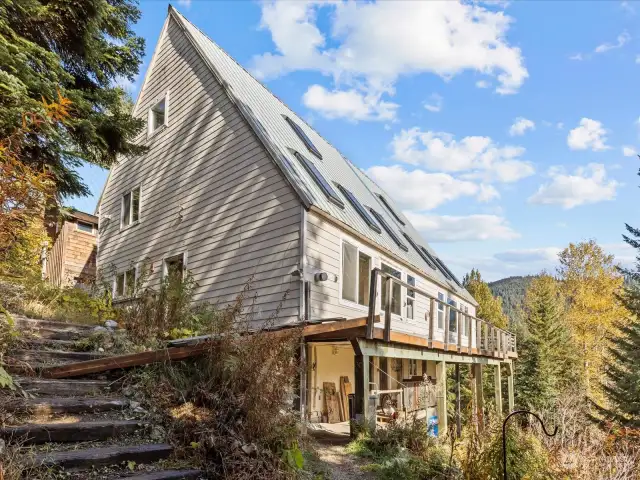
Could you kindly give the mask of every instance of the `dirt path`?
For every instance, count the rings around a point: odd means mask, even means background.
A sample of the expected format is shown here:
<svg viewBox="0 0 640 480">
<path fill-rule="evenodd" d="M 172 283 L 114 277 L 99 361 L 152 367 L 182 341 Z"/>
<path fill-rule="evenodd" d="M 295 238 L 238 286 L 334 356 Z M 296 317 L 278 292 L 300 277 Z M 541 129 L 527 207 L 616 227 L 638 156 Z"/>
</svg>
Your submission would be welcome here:
<svg viewBox="0 0 640 480">
<path fill-rule="evenodd" d="M 371 480 L 375 478 L 372 473 L 362 471 L 361 467 L 367 463 L 356 456 L 346 453 L 345 448 L 351 439 L 348 436 L 332 434 L 327 432 L 314 432 L 312 436 L 314 440 L 314 444 L 318 458 L 327 469 L 332 480 L 339 480 L 356 479 Z"/>
</svg>

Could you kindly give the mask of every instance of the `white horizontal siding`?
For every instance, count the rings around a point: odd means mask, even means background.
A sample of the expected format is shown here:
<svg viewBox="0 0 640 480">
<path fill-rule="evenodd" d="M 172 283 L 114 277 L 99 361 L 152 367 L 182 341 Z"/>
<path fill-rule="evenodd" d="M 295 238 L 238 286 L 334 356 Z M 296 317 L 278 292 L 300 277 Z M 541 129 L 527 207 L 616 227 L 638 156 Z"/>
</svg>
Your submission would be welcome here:
<svg viewBox="0 0 640 480">
<path fill-rule="evenodd" d="M 326 282 L 311 282 L 311 307 L 312 319 L 338 317 L 357 318 L 367 315 L 367 308 L 355 306 L 341 300 L 340 284 L 341 268 L 341 249 L 343 238 L 354 245 L 363 244 L 338 226 L 313 212 L 307 214 L 305 256 L 308 270 L 328 272 L 329 278 Z M 428 325 L 427 319 L 431 301 L 427 297 L 416 294 L 413 319 L 392 316 L 392 330 L 426 337 Z M 416 272 L 401 267 L 405 282 L 407 273 L 416 278 L 416 287 L 436 297 L 439 291 L 449 295 L 458 302 L 462 300 L 457 296 L 444 290 L 428 279 Z M 373 265 L 379 267 L 384 262 L 394 266 L 394 262 L 370 244 L 363 245 L 373 257 Z M 406 292 L 403 288 L 402 297 L 402 313 L 406 315 Z M 444 332 L 435 330 L 436 339 L 443 340 Z M 476 314 L 473 306 L 463 301 L 469 308 L 469 314 Z"/>
<path fill-rule="evenodd" d="M 277 314 L 277 322 L 297 321 L 299 314 L 300 279 L 290 274 L 299 267 L 301 207 L 300 201 L 212 74 L 175 21 L 170 17 L 166 32 L 158 47 L 153 65 L 139 98 L 135 115 L 146 119 L 148 110 L 169 91 L 168 126 L 148 139 L 146 129 L 136 140 L 150 148 L 145 154 L 124 160 L 113 168 L 100 205 L 101 222 L 99 264 L 103 271 L 122 271 L 132 264 L 144 262 L 153 266 L 148 285 L 157 288 L 161 279 L 163 258 L 183 252 L 187 253 L 187 267 L 197 284 L 196 300 L 208 301 L 223 306 L 233 302 L 250 280 L 252 287 L 246 302 L 256 319 L 267 320 Z M 120 230 L 120 204 L 122 195 L 136 186 L 141 186 L 141 211 L 139 224 Z"/>
</svg>

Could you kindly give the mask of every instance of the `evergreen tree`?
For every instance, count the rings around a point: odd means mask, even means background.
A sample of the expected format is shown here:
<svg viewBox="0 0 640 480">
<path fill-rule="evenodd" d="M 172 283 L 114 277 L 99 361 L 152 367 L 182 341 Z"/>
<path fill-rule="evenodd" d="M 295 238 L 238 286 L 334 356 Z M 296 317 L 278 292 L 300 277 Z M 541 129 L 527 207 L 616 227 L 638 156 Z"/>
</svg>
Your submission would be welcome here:
<svg viewBox="0 0 640 480">
<path fill-rule="evenodd" d="M 612 407 L 607 413 L 623 425 L 635 428 L 640 428 L 640 265 L 636 265 L 635 269 L 621 269 L 626 278 L 624 291 L 620 297 L 621 302 L 628 312 L 626 316 L 618 321 L 616 325 L 620 335 L 610 338 L 609 355 L 606 361 L 605 369 L 608 379 L 603 386 L 604 392 Z M 640 252 L 640 230 L 626 224 L 629 235 L 623 235 L 624 241 Z"/>
<path fill-rule="evenodd" d="M 571 336 L 564 319 L 563 301 L 560 296 L 558 282 L 551 276 L 544 273 L 532 280 L 525 296 L 525 324 L 519 343 L 519 360 L 516 364 L 516 376 L 518 380 L 517 399 L 520 406 L 535 410 L 541 410 L 552 405 L 562 390 L 575 379 L 573 375 L 577 367 Z"/>
<path fill-rule="evenodd" d="M 133 33 L 130 26 L 139 19 L 140 12 L 133 0 L 3 0 L 0 4 L 0 138 L 7 138 L 20 129 L 25 114 L 46 114 L 42 101 L 53 102 L 65 97 L 71 102 L 70 117 L 46 135 L 26 134 L 22 143 L 21 161 L 32 167 L 51 172 L 60 195 L 86 195 L 88 190 L 74 170 L 84 161 L 106 167 L 112 164 L 118 154 L 135 154 L 145 150 L 131 142 L 143 126 L 143 122 L 130 117 L 131 101 L 123 89 L 116 86 L 123 79 L 133 80 L 138 70 L 144 50 L 144 40 Z"/>
<path fill-rule="evenodd" d="M 475 298 L 479 305 L 476 312 L 476 316 L 481 319 L 487 321 L 500 328 L 506 328 L 508 320 L 502 309 L 502 302 L 500 298 L 494 297 L 487 283 L 483 281 L 480 273 L 477 269 L 473 269 L 463 277 L 463 285 L 468 292 Z"/>
</svg>

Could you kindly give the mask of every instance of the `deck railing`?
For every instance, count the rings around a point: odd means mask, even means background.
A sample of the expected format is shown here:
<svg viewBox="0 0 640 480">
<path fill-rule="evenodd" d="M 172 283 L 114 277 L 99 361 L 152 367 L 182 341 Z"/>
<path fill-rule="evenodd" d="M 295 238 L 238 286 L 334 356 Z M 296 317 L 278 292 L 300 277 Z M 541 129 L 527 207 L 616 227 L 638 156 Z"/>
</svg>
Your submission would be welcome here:
<svg viewBox="0 0 640 480">
<path fill-rule="evenodd" d="M 498 357 L 510 357 L 516 355 L 516 336 L 512 333 L 497 327 L 490 323 L 469 314 L 445 301 L 439 299 L 430 294 L 387 273 L 378 268 L 374 268 L 371 273 L 369 311 L 366 335 L 369 340 L 374 338 L 374 325 L 376 314 L 376 299 L 378 292 L 378 280 L 381 279 L 381 288 L 386 290 L 386 304 L 381 306 L 384 316 L 384 328 L 383 339 L 387 342 L 391 341 L 392 293 L 393 284 L 397 284 L 428 299 L 430 304 L 429 310 L 425 317 L 425 325 L 424 334 L 429 348 L 441 348 L 447 351 Z M 444 312 L 444 331 L 441 341 L 436 333 L 439 312 Z"/>
</svg>

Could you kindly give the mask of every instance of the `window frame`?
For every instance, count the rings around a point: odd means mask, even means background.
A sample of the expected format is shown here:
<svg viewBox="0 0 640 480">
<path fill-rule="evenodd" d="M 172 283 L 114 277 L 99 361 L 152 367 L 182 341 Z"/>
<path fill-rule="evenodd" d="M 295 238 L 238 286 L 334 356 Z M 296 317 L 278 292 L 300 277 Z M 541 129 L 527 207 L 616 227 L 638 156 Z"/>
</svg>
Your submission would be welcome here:
<svg viewBox="0 0 640 480">
<path fill-rule="evenodd" d="M 302 142 L 310 153 L 320 160 L 324 159 L 323 158 L 321 153 L 315 144 L 308 135 L 297 122 L 287 115 L 283 115 L 284 119 L 297 136 Z"/>
<path fill-rule="evenodd" d="M 85 222 L 87 221 L 76 220 L 76 231 L 79 232 L 90 235 L 95 236 L 97 232 L 97 229 L 93 223 Z M 80 229 L 80 224 L 86 225 L 91 227 L 91 232 L 84 230 Z"/>
<path fill-rule="evenodd" d="M 415 290 L 410 289 L 406 287 L 405 302 L 405 316 L 407 320 L 415 320 L 415 313 L 416 303 Z M 406 284 L 412 284 L 415 288 L 417 285 L 417 278 L 413 275 L 406 273 Z M 409 301 L 412 305 L 412 314 L 413 315 L 409 316 L 408 311 Z M 411 283 L 410 278 L 413 279 L 413 283 Z"/>
<path fill-rule="evenodd" d="M 380 258 L 380 269 L 382 272 L 383 265 L 386 265 L 401 273 L 400 274 L 400 278 L 397 280 L 404 281 L 406 277 L 406 271 L 397 264 L 388 260 L 384 258 Z M 405 303 L 406 293 L 406 288 L 400 284 L 400 291 L 399 308 L 400 312 L 399 314 L 392 311 L 392 318 L 396 317 L 401 320 L 405 320 L 406 318 L 403 314 L 403 308 Z M 383 290 L 384 286 L 382 277 L 380 277 L 379 289 L 380 293 L 380 297 L 381 313 L 384 313 L 384 306 L 382 302 L 382 298 Z"/>
<path fill-rule="evenodd" d="M 188 256 L 186 249 L 185 251 L 177 252 L 167 255 L 162 258 L 162 269 L 161 280 L 164 281 L 168 274 L 168 263 L 177 258 L 182 257 L 183 268 L 182 269 L 182 278 L 183 282 L 188 268 L 188 262 L 187 264 Z"/>
<path fill-rule="evenodd" d="M 380 235 L 382 232 L 381 227 L 377 224 L 374 218 L 370 212 L 366 208 L 357 198 L 352 192 L 342 185 L 336 182 L 334 182 L 338 189 L 348 201 L 364 222 L 373 230 Z"/>
<path fill-rule="evenodd" d="M 391 205 L 387 199 L 383 194 L 379 193 L 375 194 L 379 199 L 383 205 L 392 216 L 401 226 L 405 226 L 406 224 L 395 211 L 391 206 Z"/>
<path fill-rule="evenodd" d="M 439 301 L 437 303 L 437 323 L 436 328 L 440 331 L 445 331 L 445 318 L 446 310 L 445 306 L 447 295 L 441 291 L 437 291 L 437 296 Z M 442 313 L 442 315 L 439 314 Z"/>
<path fill-rule="evenodd" d="M 151 138 L 162 131 L 166 130 L 169 125 L 169 91 L 166 91 L 161 97 L 157 97 L 152 104 L 148 109 L 147 118 L 147 139 Z M 154 116 L 154 108 L 164 101 L 164 123 L 160 126 L 156 128 L 152 128 Z"/>
<path fill-rule="evenodd" d="M 142 188 L 141 184 L 135 186 L 121 195 L 120 216 L 120 230 L 126 229 L 141 223 L 142 197 Z M 137 218 L 134 222 L 133 217 L 133 204 L 134 206 L 133 197 L 133 193 L 137 190 L 138 192 L 138 205 Z M 129 204 L 129 223 L 127 224 L 124 223 L 125 219 L 125 198 L 128 194 L 131 196 Z"/>
<path fill-rule="evenodd" d="M 375 268 L 376 264 L 376 259 L 375 252 L 350 238 L 346 237 L 342 237 L 340 243 L 340 267 L 340 272 L 338 285 L 339 291 L 338 297 L 339 299 L 339 304 L 364 311 L 368 311 L 370 305 L 363 305 L 358 302 L 358 288 L 360 277 L 359 261 L 361 253 L 369 257 L 371 269 Z M 356 294 L 356 302 L 343 298 L 343 291 L 344 273 L 343 268 L 344 262 L 343 255 L 344 243 L 356 248 L 356 274 L 355 278 Z M 375 298 L 373 299 L 369 298 L 369 304 L 374 301 L 378 300 Z M 371 276 L 368 280 L 370 285 Z"/>
<path fill-rule="evenodd" d="M 369 207 L 369 210 L 373 216 L 387 233 L 394 241 L 398 247 L 408 253 L 408 248 L 401 240 L 398 235 L 386 221 L 381 214 L 371 207 Z"/>
<path fill-rule="evenodd" d="M 135 286 L 139 276 L 139 269 L 138 263 L 130 268 L 117 272 L 114 278 L 113 285 L 112 294 L 112 298 L 117 301 L 126 300 L 130 299 L 135 297 Z M 128 292 L 129 275 L 133 271 L 133 289 L 130 295 Z M 118 294 L 118 285 L 120 276 L 123 278 L 123 285 L 122 294 Z"/>
<path fill-rule="evenodd" d="M 328 200 L 342 209 L 345 207 L 344 203 L 339 196 L 337 191 L 335 190 L 313 162 L 298 151 L 293 150 L 294 155 L 303 168 L 312 178 L 317 186 L 324 194 Z"/>
</svg>

